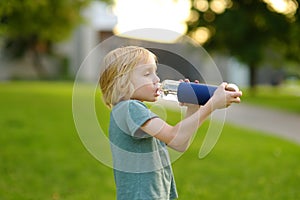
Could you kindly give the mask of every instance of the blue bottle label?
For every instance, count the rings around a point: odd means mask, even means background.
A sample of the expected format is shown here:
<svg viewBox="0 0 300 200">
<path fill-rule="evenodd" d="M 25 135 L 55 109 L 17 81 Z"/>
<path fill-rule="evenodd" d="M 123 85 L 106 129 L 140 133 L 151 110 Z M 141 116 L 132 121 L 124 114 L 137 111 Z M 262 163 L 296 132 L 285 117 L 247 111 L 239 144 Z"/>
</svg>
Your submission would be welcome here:
<svg viewBox="0 0 300 200">
<path fill-rule="evenodd" d="M 207 101 L 211 98 L 217 88 L 217 86 L 194 83 L 191 83 L 183 82 L 179 84 L 177 94 L 178 100 L 179 102 L 195 104 L 201 105 L 205 105 Z"/>
</svg>

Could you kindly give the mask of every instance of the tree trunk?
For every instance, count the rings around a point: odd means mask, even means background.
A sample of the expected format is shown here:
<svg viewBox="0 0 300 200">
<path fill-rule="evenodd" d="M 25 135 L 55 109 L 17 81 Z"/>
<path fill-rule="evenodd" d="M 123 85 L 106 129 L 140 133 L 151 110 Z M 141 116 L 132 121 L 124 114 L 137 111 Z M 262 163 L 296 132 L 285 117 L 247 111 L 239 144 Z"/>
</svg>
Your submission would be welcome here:
<svg viewBox="0 0 300 200">
<path fill-rule="evenodd" d="M 36 38 L 35 37 L 32 41 L 31 46 L 32 58 L 33 66 L 36 72 L 37 72 L 38 78 L 43 79 L 48 77 L 48 74 L 43 64 L 42 59 L 42 53 L 47 51 L 47 47 L 41 43 L 40 44 Z"/>
<path fill-rule="evenodd" d="M 256 64 L 252 63 L 249 65 L 250 73 L 250 89 L 249 91 L 251 96 L 255 96 L 256 92 L 257 80 L 257 68 Z"/>
<path fill-rule="evenodd" d="M 32 56 L 33 66 L 36 72 L 37 72 L 38 78 L 42 79 L 47 77 L 47 75 L 46 70 L 45 70 L 42 62 L 40 53 L 38 51 L 34 50 L 32 52 Z"/>
</svg>

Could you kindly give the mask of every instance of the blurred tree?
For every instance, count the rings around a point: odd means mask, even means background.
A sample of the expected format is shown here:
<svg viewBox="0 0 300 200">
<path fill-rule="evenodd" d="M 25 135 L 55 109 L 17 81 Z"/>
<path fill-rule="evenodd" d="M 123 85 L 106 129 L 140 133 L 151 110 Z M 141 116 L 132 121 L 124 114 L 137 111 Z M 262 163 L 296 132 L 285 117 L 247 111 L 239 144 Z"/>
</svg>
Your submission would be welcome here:
<svg viewBox="0 0 300 200">
<path fill-rule="evenodd" d="M 287 53 L 288 59 L 294 60 L 298 62 L 299 63 L 300 61 L 300 36 L 300 9 L 298 8 L 294 16 L 294 20 L 290 27 L 289 35 L 289 39 L 287 45 Z M 298 6 L 300 5 L 300 1 L 298 0 Z M 299 65 L 298 66 L 300 67 Z"/>
<path fill-rule="evenodd" d="M 289 54 L 290 58 L 295 59 L 300 52 L 299 46 L 299 11 L 295 14 L 299 4 L 293 0 L 288 0 L 284 1 L 278 0 L 277 3 L 282 2 L 287 3 L 283 5 L 273 4 L 277 1 L 265 0 L 192 0 L 193 4 L 191 11 L 191 16 L 188 22 L 188 34 L 200 42 L 210 51 L 215 51 L 224 53 L 235 57 L 249 66 L 250 70 L 250 84 L 253 88 L 256 84 L 256 69 L 264 60 L 266 52 L 272 51 L 281 56 Z M 297 40 L 298 45 L 294 45 Z M 298 26 L 294 26 L 297 22 Z M 289 48 L 293 46 L 293 50 Z M 282 8 L 286 5 L 285 9 Z"/>
<path fill-rule="evenodd" d="M 51 53 L 51 46 L 53 42 L 57 42 L 67 38 L 78 24 L 83 22 L 80 12 L 82 8 L 86 7 L 90 2 L 92 0 L 41 0 L 37 1 L 27 0 L 0 0 L 0 37 L 3 41 L 4 47 L 9 56 L 14 57 L 12 58 L 23 56 L 25 52 L 30 51 L 33 56 L 33 65 L 40 76 L 44 76 L 46 75 L 42 65 L 40 55 L 43 53 Z M 108 2 L 111 0 L 101 0 Z"/>
</svg>

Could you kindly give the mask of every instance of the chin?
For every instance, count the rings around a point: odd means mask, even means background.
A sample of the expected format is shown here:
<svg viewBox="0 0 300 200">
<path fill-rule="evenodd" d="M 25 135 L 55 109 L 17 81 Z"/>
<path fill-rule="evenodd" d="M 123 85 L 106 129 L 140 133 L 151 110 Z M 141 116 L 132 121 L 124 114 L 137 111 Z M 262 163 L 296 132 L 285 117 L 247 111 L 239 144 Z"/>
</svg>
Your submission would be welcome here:
<svg viewBox="0 0 300 200">
<path fill-rule="evenodd" d="M 150 99 L 147 101 L 151 102 L 155 102 L 159 99 L 156 97 L 152 98 L 154 99 Z"/>
<path fill-rule="evenodd" d="M 149 100 L 146 101 L 150 102 L 156 102 L 158 100 L 156 99 L 153 99 Z"/>
</svg>

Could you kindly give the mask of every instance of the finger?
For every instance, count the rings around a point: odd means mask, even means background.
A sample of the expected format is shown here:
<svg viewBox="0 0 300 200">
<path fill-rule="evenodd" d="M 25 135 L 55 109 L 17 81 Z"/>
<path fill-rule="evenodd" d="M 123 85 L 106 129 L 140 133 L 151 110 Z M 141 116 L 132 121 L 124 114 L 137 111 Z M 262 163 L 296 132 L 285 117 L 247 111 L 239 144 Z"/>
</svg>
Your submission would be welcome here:
<svg viewBox="0 0 300 200">
<path fill-rule="evenodd" d="M 237 103 L 240 103 L 241 101 L 242 100 L 238 97 L 236 98 L 235 98 Z"/>
<path fill-rule="evenodd" d="M 242 100 L 238 97 L 234 98 L 233 98 L 231 102 L 234 103 L 240 103 L 241 101 Z"/>
<path fill-rule="evenodd" d="M 229 91 L 231 97 L 235 98 L 240 97 L 242 96 L 242 92 L 231 92 Z"/>
<path fill-rule="evenodd" d="M 232 83 L 230 83 L 226 85 L 226 90 L 229 91 L 238 92 L 239 90 L 238 86 Z"/>
<path fill-rule="evenodd" d="M 228 83 L 227 82 L 223 82 L 223 84 L 222 82 L 220 86 L 225 90 L 226 86 Z"/>
</svg>

